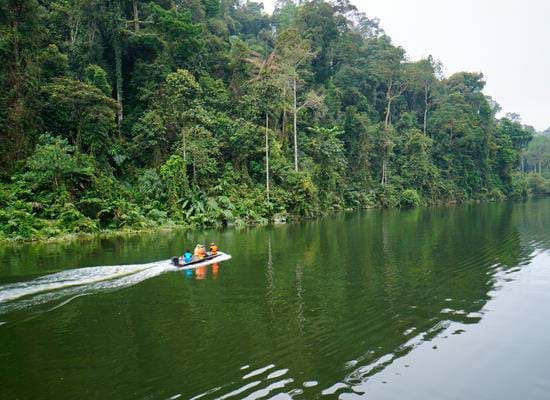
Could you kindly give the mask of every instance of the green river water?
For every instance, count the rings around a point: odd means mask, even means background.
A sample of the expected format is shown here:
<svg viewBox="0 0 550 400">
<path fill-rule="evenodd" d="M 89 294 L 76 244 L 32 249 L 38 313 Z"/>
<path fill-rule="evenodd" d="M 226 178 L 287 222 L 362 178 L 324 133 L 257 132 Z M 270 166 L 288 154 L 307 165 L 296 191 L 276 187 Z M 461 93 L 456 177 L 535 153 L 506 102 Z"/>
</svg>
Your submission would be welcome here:
<svg viewBox="0 0 550 400">
<path fill-rule="evenodd" d="M 128 238 L 100 239 L 78 242 L 0 246 L 0 399 L 241 399 L 278 398 L 453 399 L 549 399 L 550 391 L 550 198 L 522 203 L 479 204 L 405 211 L 391 210 L 341 214 L 310 222 L 256 228 L 146 234 Z M 189 274 L 171 268 L 167 259 L 198 242 L 215 240 L 233 259 Z"/>
</svg>

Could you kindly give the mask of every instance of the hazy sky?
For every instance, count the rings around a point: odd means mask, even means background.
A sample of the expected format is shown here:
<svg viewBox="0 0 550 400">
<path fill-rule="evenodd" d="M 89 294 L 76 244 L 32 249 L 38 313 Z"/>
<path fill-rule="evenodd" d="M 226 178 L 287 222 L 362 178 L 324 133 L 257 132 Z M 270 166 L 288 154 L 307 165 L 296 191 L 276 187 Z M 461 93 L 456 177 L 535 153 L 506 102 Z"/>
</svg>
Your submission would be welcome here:
<svg viewBox="0 0 550 400">
<path fill-rule="evenodd" d="M 550 0 L 350 0 L 370 18 L 377 17 L 381 20 L 381 26 L 397 45 L 404 47 L 410 59 L 415 60 L 431 54 L 443 63 L 446 76 L 458 71 L 479 71 L 484 73 L 487 84 L 485 92 L 500 104 L 504 112 L 515 112 L 520 114 L 523 122 L 541 130 L 550 127 Z M 274 0 L 263 0 L 267 11 L 272 11 Z"/>
</svg>

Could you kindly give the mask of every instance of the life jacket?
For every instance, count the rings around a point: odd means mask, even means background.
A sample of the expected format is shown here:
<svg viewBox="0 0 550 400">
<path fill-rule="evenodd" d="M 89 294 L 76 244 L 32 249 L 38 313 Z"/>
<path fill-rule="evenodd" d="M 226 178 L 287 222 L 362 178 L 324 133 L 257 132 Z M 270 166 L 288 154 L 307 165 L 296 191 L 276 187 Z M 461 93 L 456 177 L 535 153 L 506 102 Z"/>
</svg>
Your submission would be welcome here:
<svg viewBox="0 0 550 400">
<path fill-rule="evenodd" d="M 206 253 L 204 247 L 200 246 L 202 247 L 197 247 L 195 250 L 195 256 L 200 258 L 204 258 L 206 255 Z"/>
<path fill-rule="evenodd" d="M 218 249 L 217 245 L 212 245 L 211 247 L 210 245 L 210 250 L 211 254 L 215 255 L 216 253 L 217 255 Z"/>
<path fill-rule="evenodd" d="M 201 249 L 198 245 L 194 250 L 194 256 L 197 257 L 201 257 Z"/>
</svg>

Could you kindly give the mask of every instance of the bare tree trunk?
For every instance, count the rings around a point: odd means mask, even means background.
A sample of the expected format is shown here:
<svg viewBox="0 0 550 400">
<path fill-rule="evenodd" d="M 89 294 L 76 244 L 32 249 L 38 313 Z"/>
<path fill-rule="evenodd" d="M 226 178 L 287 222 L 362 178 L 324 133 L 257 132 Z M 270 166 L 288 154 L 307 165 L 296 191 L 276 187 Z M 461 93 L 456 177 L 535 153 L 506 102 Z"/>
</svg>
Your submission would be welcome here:
<svg viewBox="0 0 550 400">
<path fill-rule="evenodd" d="M 77 126 L 76 132 L 75 143 L 75 148 L 77 153 L 79 153 L 81 150 L 81 136 L 82 124 L 80 121 Z M 77 120 L 81 121 L 81 117 Z"/>
<path fill-rule="evenodd" d="M 186 133 L 185 129 L 182 129 L 182 136 L 183 152 L 183 156 L 185 168 L 186 168 L 187 162 L 186 145 Z"/>
<path fill-rule="evenodd" d="M 122 87 L 123 83 L 122 68 L 122 51 L 120 37 L 120 32 L 118 31 L 118 27 L 114 27 L 117 30 L 114 34 L 114 43 L 113 43 L 115 59 L 116 90 L 117 110 L 117 126 L 119 137 L 121 136 L 121 132 L 123 120 L 123 92 Z"/>
<path fill-rule="evenodd" d="M 393 98 L 392 99 L 391 92 L 393 83 L 391 79 L 390 80 L 386 96 L 387 102 L 387 109 L 385 119 L 385 125 L 386 129 L 389 126 L 391 110 L 391 105 Z"/>
<path fill-rule="evenodd" d="M 72 48 L 76 44 L 77 38 L 78 37 L 79 25 L 80 21 L 79 18 L 76 18 L 76 20 L 74 23 L 74 28 L 73 26 L 70 30 L 70 41 Z"/>
<path fill-rule="evenodd" d="M 286 95 L 287 85 L 286 82 L 283 86 L 283 114 L 282 129 L 281 138 L 286 141 L 286 121 L 287 117 L 286 102 Z"/>
<path fill-rule="evenodd" d="M 383 158 L 382 166 L 382 170 L 381 185 L 384 186 L 388 183 L 388 157 L 386 154 L 384 160 Z"/>
<path fill-rule="evenodd" d="M 427 125 L 428 105 L 428 92 L 429 86 L 426 82 L 425 86 L 425 90 L 424 103 L 425 107 L 424 112 L 423 131 L 423 132 L 426 136 L 427 132 Z"/>
<path fill-rule="evenodd" d="M 297 132 L 297 95 L 296 82 L 296 78 L 294 75 L 293 80 L 293 126 L 294 132 L 293 130 L 294 138 L 294 163 L 295 171 L 298 171 L 298 155 Z"/>
<path fill-rule="evenodd" d="M 14 52 L 14 59 L 15 63 L 14 64 L 16 68 L 16 71 L 19 72 L 18 69 L 20 65 L 20 51 L 19 40 L 18 23 L 15 19 L 12 23 L 13 38 Z"/>
<path fill-rule="evenodd" d="M 390 113 L 391 108 L 392 100 L 393 99 L 389 99 L 388 102 L 387 106 L 387 110 L 385 120 L 385 126 L 386 128 L 389 126 L 390 120 L 391 111 Z"/>
<path fill-rule="evenodd" d="M 392 85 L 393 87 L 393 82 L 390 78 L 390 80 L 386 96 L 387 102 L 387 107 L 385 119 L 385 135 L 387 135 L 387 131 L 390 123 L 391 107 L 392 101 L 393 99 L 391 95 Z M 387 143 L 384 143 L 384 157 L 382 163 L 382 171 L 381 184 L 382 186 L 386 185 L 387 179 Z"/>
<path fill-rule="evenodd" d="M 523 154 L 521 154 L 521 172 L 524 173 L 525 171 L 525 158 Z"/>
<path fill-rule="evenodd" d="M 270 199 L 270 192 L 269 171 L 269 139 L 268 135 L 269 123 L 269 116 L 267 110 L 266 111 L 266 117 L 265 138 L 265 146 L 266 168 L 266 184 L 267 200 L 269 203 Z"/>
<path fill-rule="evenodd" d="M 18 21 L 14 20 L 12 23 L 13 40 L 13 44 L 14 66 L 12 70 L 11 78 L 15 92 L 18 99 L 20 95 L 21 59 L 20 41 L 18 27 Z"/>
<path fill-rule="evenodd" d="M 90 23 L 89 27 L 88 42 L 88 46 L 90 47 L 93 45 L 97 28 L 97 24 L 95 20 L 95 19 Z"/>
<path fill-rule="evenodd" d="M 140 28 L 139 21 L 138 4 L 138 0 L 133 0 L 133 7 L 134 31 L 137 32 L 138 32 Z"/>
<path fill-rule="evenodd" d="M 113 3 L 114 8 L 113 10 L 115 14 L 111 24 L 112 46 L 113 46 L 115 74 L 116 95 L 117 107 L 117 128 L 119 139 L 120 141 L 122 138 L 121 134 L 122 130 L 123 116 L 123 88 L 122 53 L 122 47 L 121 32 L 120 19 L 122 15 L 120 0 L 118 0 Z"/>
</svg>

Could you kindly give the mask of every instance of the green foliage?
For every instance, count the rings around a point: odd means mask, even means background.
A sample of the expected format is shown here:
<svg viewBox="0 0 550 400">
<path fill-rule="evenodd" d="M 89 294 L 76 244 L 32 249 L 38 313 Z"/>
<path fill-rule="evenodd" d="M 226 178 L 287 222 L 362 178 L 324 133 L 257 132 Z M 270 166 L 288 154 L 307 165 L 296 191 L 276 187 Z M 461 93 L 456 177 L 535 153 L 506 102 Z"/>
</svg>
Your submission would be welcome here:
<svg viewBox="0 0 550 400">
<path fill-rule="evenodd" d="M 529 174 L 528 179 L 529 187 L 531 191 L 535 194 L 539 195 L 543 195 L 550 194 L 550 179 L 545 178 L 539 174 L 532 173 L 534 174 Z"/>
<path fill-rule="evenodd" d="M 150 2 L 148 9 L 150 15 L 154 23 L 157 27 L 167 48 L 167 54 L 172 58 L 174 63 L 178 66 L 183 66 L 190 65 L 193 57 L 200 52 L 201 44 L 199 37 L 201 30 L 200 25 L 192 23 L 190 13 L 184 9 L 179 11 L 176 7 L 166 10 L 153 2 Z"/>
<path fill-rule="evenodd" d="M 89 158 L 83 155 L 74 155 L 74 147 L 69 145 L 67 139 L 53 136 L 50 134 L 45 134 L 40 137 L 39 142 L 33 155 L 27 161 L 25 167 L 25 173 L 20 177 L 35 190 L 44 190 L 54 192 L 54 193 L 65 190 L 75 191 L 84 186 L 90 179 L 93 173 L 93 166 Z"/>
<path fill-rule="evenodd" d="M 529 195 L 529 183 L 526 175 L 522 173 L 517 172 L 512 175 L 511 189 L 509 197 L 516 200 L 522 200 L 526 199 Z"/>
<path fill-rule="evenodd" d="M 105 96 L 110 96 L 112 92 L 112 88 L 108 81 L 107 73 L 104 69 L 97 65 L 92 64 L 85 67 L 84 72 L 84 82 L 94 86 L 100 90 Z"/>
<path fill-rule="evenodd" d="M 177 154 L 173 154 L 160 168 L 160 174 L 162 181 L 166 187 L 168 200 L 171 207 L 176 211 L 179 209 L 178 205 L 185 197 L 188 191 L 189 187 L 187 176 L 187 167 L 183 157 Z"/>
<path fill-rule="evenodd" d="M 339 202 L 339 196 L 344 186 L 345 173 L 347 166 L 344 144 L 338 137 L 344 132 L 335 127 L 330 129 L 319 127 L 315 127 L 311 129 L 311 136 L 308 145 L 304 151 L 310 156 L 313 162 L 310 170 L 316 185 L 319 189 L 321 199 L 326 205 L 335 206 L 335 202 Z M 331 196 L 334 201 L 327 201 Z"/>
<path fill-rule="evenodd" d="M 131 150 L 134 160 L 139 161 L 144 165 L 149 165 L 158 166 L 161 162 L 168 148 L 169 142 L 166 136 L 166 130 L 165 123 L 161 115 L 155 111 L 148 111 L 132 126 L 132 145 Z"/>
<path fill-rule="evenodd" d="M 31 202 L 20 199 L 20 196 L 29 195 L 28 191 L 22 189 L 21 185 L 17 184 L 11 185 L 7 185 L 0 183 L 0 234 L 7 238 L 26 238 L 34 236 L 41 227 L 40 221 L 35 218 Z"/>
<path fill-rule="evenodd" d="M 315 184 L 312 177 L 309 173 L 300 171 L 299 172 L 289 171 L 286 178 L 286 182 L 288 189 L 288 193 L 285 202 L 287 204 L 288 210 L 291 214 L 303 216 L 307 218 L 311 218 L 319 213 L 318 194 L 319 189 Z"/>
<path fill-rule="evenodd" d="M 60 52 L 56 44 L 50 44 L 49 46 L 37 55 L 37 62 L 39 63 L 42 74 L 42 80 L 48 81 L 56 77 L 60 77 L 66 75 L 69 69 L 68 60 L 68 56 Z"/>
<path fill-rule="evenodd" d="M 400 202 L 399 200 L 400 207 L 409 208 L 415 208 L 420 206 L 422 202 L 419 194 L 413 189 L 406 189 L 401 193 L 400 198 Z"/>
<path fill-rule="evenodd" d="M 67 202 L 62 204 L 56 205 L 57 206 L 54 210 L 58 224 L 62 226 L 67 231 L 74 233 L 90 233 L 98 231 L 98 224 L 93 220 L 83 215 L 76 207 L 73 203 Z"/>
<path fill-rule="evenodd" d="M 462 72 L 444 78 L 439 63 L 430 58 L 409 62 L 404 49 L 392 43 L 377 21 L 368 19 L 347 2 L 279 2 L 272 16 L 266 14 L 261 3 L 197 0 L 136 2 L 30 1 L 0 3 L 0 239 L 33 239 L 73 233 L 92 233 L 102 229 L 139 229 L 174 223 L 197 226 L 267 222 L 278 216 L 311 218 L 330 211 L 368 207 L 417 207 L 421 205 L 474 200 L 500 200 L 548 193 L 550 166 L 550 135 L 536 134 L 513 114 L 497 120 L 498 105 L 483 93 L 485 82 L 482 74 Z"/>
<path fill-rule="evenodd" d="M 167 198 L 167 192 L 166 187 L 163 183 L 156 170 L 152 169 L 143 170 L 143 173 L 139 176 L 135 187 L 135 197 L 138 204 L 144 205 L 152 203 L 163 203 Z"/>
<path fill-rule="evenodd" d="M 402 163 L 400 174 L 407 186 L 414 188 L 423 197 L 431 201 L 444 198 L 446 194 L 443 185 L 439 170 L 434 163 L 432 155 L 433 140 L 425 135 L 421 132 L 413 129 L 409 132 L 403 145 L 403 152 L 400 161 Z"/>
<path fill-rule="evenodd" d="M 115 129 L 115 118 L 116 102 L 103 94 L 94 86 L 68 78 L 57 78 L 42 88 L 45 98 L 44 109 L 43 113 L 47 130 L 55 134 L 64 136 L 78 149 L 92 152 L 104 157 L 109 144 L 112 140 L 111 136 Z"/>
<path fill-rule="evenodd" d="M 394 185 L 388 184 L 390 185 L 385 185 L 380 187 L 377 192 L 377 199 L 381 207 L 387 208 L 391 208 L 398 207 L 400 202 L 399 195 Z"/>
<path fill-rule="evenodd" d="M 528 171 L 533 171 L 540 174 L 546 173 L 547 175 L 550 171 L 550 136 L 541 135 L 537 135 L 529 145 L 525 154 L 525 158 L 526 164 L 525 169 Z"/>
</svg>

